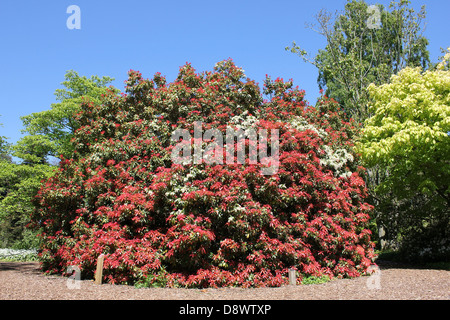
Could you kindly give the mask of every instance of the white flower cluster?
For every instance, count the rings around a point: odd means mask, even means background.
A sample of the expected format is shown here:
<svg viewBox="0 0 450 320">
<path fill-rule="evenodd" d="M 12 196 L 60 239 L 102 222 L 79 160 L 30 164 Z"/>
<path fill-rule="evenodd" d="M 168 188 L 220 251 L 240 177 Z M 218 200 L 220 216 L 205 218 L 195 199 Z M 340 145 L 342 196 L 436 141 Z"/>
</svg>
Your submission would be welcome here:
<svg viewBox="0 0 450 320">
<path fill-rule="evenodd" d="M 353 155 L 349 153 L 344 149 L 340 149 L 334 150 L 327 145 L 322 146 L 322 148 L 325 152 L 320 161 L 320 164 L 329 168 L 333 170 L 336 176 L 347 178 L 352 174 L 345 169 L 348 163 L 351 163 L 354 159 Z M 300 131 L 311 130 L 317 133 L 319 137 L 323 139 L 327 137 L 328 133 L 324 130 L 320 128 L 317 128 L 313 125 L 307 122 L 307 120 L 300 116 L 298 116 L 293 118 L 290 122 L 292 126 L 296 129 Z"/>
<path fill-rule="evenodd" d="M 4 249 L 0 249 L 0 259 L 6 259 L 21 260 L 27 258 L 25 257 L 33 256 L 37 255 L 37 250 L 31 249 L 28 250 L 24 249 L 16 249 L 2 248 Z"/>
<path fill-rule="evenodd" d="M 347 165 L 354 161 L 354 156 L 344 149 L 333 150 L 329 145 L 324 145 L 320 148 L 325 151 L 321 158 L 320 163 L 323 166 L 330 168 L 334 172 L 336 176 L 347 178 L 352 174 L 350 171 L 346 170 Z M 289 121 L 292 127 L 299 131 L 311 130 L 315 132 L 320 138 L 324 139 L 329 135 L 326 131 L 311 124 L 304 118 L 300 116 L 296 116 Z M 255 124 L 258 120 L 256 117 L 247 115 L 247 111 L 240 115 L 235 116 L 231 119 L 231 123 L 238 129 L 242 129 L 247 134 L 253 129 L 255 128 Z"/>
<path fill-rule="evenodd" d="M 349 153 L 344 149 L 333 150 L 332 148 L 327 145 L 322 146 L 322 148 L 325 152 L 325 156 L 320 160 L 320 164 L 330 168 L 334 171 L 336 176 L 344 177 L 345 179 L 351 175 L 351 172 L 345 170 L 347 163 L 351 163 L 354 159 L 353 155 Z"/>
<path fill-rule="evenodd" d="M 324 138 L 328 135 L 326 131 L 322 129 L 318 128 L 317 128 L 313 125 L 307 122 L 307 120 L 300 116 L 295 116 L 290 122 L 292 126 L 296 129 L 300 131 L 311 130 L 317 133 L 320 138 Z"/>
<path fill-rule="evenodd" d="M 252 115 L 248 115 L 248 111 L 246 109 L 241 115 L 237 115 L 233 117 L 230 119 L 230 123 L 236 127 L 237 130 L 242 129 L 245 133 L 247 136 L 250 132 L 250 130 L 255 128 L 255 124 L 259 121 L 256 117 Z"/>
</svg>

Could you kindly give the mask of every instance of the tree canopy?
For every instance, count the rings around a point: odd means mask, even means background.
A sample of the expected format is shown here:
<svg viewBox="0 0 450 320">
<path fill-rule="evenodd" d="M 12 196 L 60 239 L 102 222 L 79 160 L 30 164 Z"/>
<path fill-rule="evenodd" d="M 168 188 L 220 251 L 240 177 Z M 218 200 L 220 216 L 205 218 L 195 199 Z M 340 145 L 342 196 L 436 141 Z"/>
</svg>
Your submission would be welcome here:
<svg viewBox="0 0 450 320">
<path fill-rule="evenodd" d="M 374 115 L 366 121 L 361 140 L 361 150 L 363 158 L 368 165 L 377 164 L 389 168 L 389 175 L 384 183 L 380 185 L 380 189 L 388 189 L 403 194 L 413 191 L 420 191 L 424 193 L 431 193 L 436 192 L 450 205 L 449 193 L 450 169 L 448 156 L 450 152 L 449 136 L 450 128 L 450 72 L 443 69 L 446 61 L 444 60 L 438 67 L 436 71 L 427 71 L 423 72 L 421 68 L 406 68 L 397 75 L 392 76 L 390 83 L 380 86 L 370 85 L 368 90 L 373 102 L 370 107 Z"/>
<path fill-rule="evenodd" d="M 21 117 L 24 127 L 22 132 L 28 134 L 18 142 L 15 148 L 18 157 L 31 161 L 38 162 L 45 162 L 47 156 L 59 157 L 61 155 L 68 157 L 73 151 L 73 146 L 71 140 L 75 131 L 79 126 L 74 116 L 80 109 L 80 105 L 85 99 L 94 103 L 99 103 L 102 94 L 106 94 L 107 85 L 114 80 L 106 76 L 100 77 L 95 75 L 88 78 L 85 76 L 80 76 L 76 71 L 70 70 L 65 74 L 65 81 L 61 82 L 64 88 L 55 90 L 55 95 L 58 102 L 51 105 L 50 109 Z M 110 87 L 109 90 L 119 91 Z M 28 155 L 32 149 L 32 156 Z"/>
<path fill-rule="evenodd" d="M 311 25 L 312 29 L 316 31 L 326 39 L 327 43 L 325 48 L 320 50 L 314 58 L 309 57 L 306 51 L 295 43 L 285 49 L 300 55 L 306 61 L 311 63 L 317 67 L 319 72 L 318 81 L 319 87 L 325 90 L 325 94 L 339 102 L 346 112 L 357 121 L 362 122 L 371 115 L 368 106 L 368 94 L 366 90 L 369 84 L 374 83 L 379 85 L 388 82 L 391 75 L 396 73 L 407 66 L 414 67 L 420 66 L 426 68 L 429 63 L 428 40 L 422 35 L 423 29 L 422 22 L 426 14 L 424 6 L 418 14 L 410 6 L 410 1 L 404 0 L 391 2 L 388 10 L 381 5 L 369 6 L 365 1 L 357 0 L 348 0 L 344 12 L 333 14 L 324 10 L 320 11 L 316 17 L 316 23 Z"/>
<path fill-rule="evenodd" d="M 71 156 L 74 148 L 71 140 L 76 129 L 80 127 L 75 118 L 75 113 L 80 110 L 80 104 L 84 101 L 92 101 L 98 103 L 106 90 L 106 85 L 113 80 L 108 77 L 93 76 L 89 78 L 79 75 L 74 71 L 70 71 L 65 74 L 64 88 L 56 90 L 55 94 L 59 102 L 51 105 L 50 109 L 21 117 L 25 128 L 22 133 L 27 133 L 15 144 L 9 143 L 5 137 L 0 137 L 0 233 L 2 240 L 0 246 L 5 246 L 25 248 L 34 248 L 39 245 L 36 233 L 27 228 L 30 221 L 31 213 L 34 209 L 32 200 L 41 186 L 42 182 L 54 174 L 56 168 L 49 163 L 49 156 L 59 157 L 60 155 Z M 12 156 L 19 158 L 23 161 L 19 165 L 12 161 Z M 118 92 L 111 87 L 107 90 Z"/>
<path fill-rule="evenodd" d="M 449 211 L 450 205 L 450 161 L 448 157 L 450 153 L 450 73 L 448 66 L 450 50 L 434 70 L 423 71 L 420 67 L 414 68 L 407 67 L 392 77 L 390 83 L 379 86 L 372 84 L 368 89 L 372 102 L 369 108 L 374 115 L 366 120 L 359 145 L 364 163 L 369 166 L 378 165 L 388 172 L 376 191 L 381 194 L 391 193 L 390 201 L 407 199 L 411 206 L 409 215 L 413 214 L 414 218 L 409 220 L 403 236 L 411 241 L 415 241 L 416 247 L 408 250 L 410 254 L 416 254 L 426 247 L 430 248 L 428 257 L 448 259 L 450 255 L 448 241 L 450 233 Z M 427 231 L 427 240 L 419 235 L 432 228 L 434 233 Z M 397 220 L 404 219 L 400 215 Z M 406 246 L 408 241 L 404 241 Z"/>
</svg>

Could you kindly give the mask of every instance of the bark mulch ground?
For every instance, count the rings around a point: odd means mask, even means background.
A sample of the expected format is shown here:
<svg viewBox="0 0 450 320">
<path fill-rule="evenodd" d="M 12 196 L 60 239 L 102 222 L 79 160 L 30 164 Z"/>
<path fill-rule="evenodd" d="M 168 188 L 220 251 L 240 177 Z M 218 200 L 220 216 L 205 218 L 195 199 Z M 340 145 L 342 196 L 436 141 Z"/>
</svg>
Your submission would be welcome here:
<svg viewBox="0 0 450 320">
<path fill-rule="evenodd" d="M 244 289 L 240 288 L 196 289 L 168 288 L 136 288 L 132 286 L 101 284 L 97 285 L 91 280 L 83 280 L 78 282 L 78 288 L 71 288 L 72 281 L 60 276 L 50 276 L 42 274 L 39 269 L 39 264 L 34 262 L 0 262 L 0 300 L 450 300 L 450 271 L 443 270 L 421 269 L 378 261 L 379 269 L 374 275 L 352 279 L 336 279 L 326 283 L 319 284 L 292 286 L 286 286 L 275 288 L 254 288 Z"/>
</svg>

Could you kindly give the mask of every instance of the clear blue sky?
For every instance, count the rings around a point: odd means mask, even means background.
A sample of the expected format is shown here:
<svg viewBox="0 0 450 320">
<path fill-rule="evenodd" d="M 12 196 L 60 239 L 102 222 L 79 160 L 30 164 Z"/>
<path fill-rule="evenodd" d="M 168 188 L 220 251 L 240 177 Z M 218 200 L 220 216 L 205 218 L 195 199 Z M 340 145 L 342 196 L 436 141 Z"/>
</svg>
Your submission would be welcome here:
<svg viewBox="0 0 450 320">
<path fill-rule="evenodd" d="M 332 11 L 343 9 L 347 0 L 279 1 L 246 0 L 208 1 L 159 1 L 49 0 L 32 1 L 2 0 L 0 7 L 0 124 L 0 135 L 9 137 L 9 141 L 13 143 L 20 139 L 22 126 L 20 116 L 48 109 L 55 100 L 54 91 L 61 86 L 66 71 L 72 69 L 85 76 L 97 75 L 115 77 L 114 85 L 123 91 L 128 69 L 140 70 L 145 78 L 150 78 L 157 72 L 161 72 L 169 82 L 175 79 L 180 66 L 189 61 L 197 71 L 211 70 L 216 62 L 229 58 L 245 70 L 247 76 L 262 84 L 266 73 L 275 78 L 294 79 L 294 84 L 306 90 L 306 99 L 314 104 L 319 93 L 316 81 L 317 69 L 283 49 L 294 41 L 313 54 L 325 45 L 324 38 L 305 27 L 305 22 L 314 22 L 314 15 L 322 8 Z M 418 10 L 423 3 L 427 6 L 427 25 L 425 34 L 430 40 L 431 61 L 436 61 L 440 54 L 439 47 L 450 47 L 449 0 L 413 0 L 411 5 Z M 81 8 L 81 30 L 69 30 L 65 23 L 70 15 L 65 10 L 73 4 Z M 389 0 L 365 0 L 370 4 L 388 4 Z"/>
</svg>

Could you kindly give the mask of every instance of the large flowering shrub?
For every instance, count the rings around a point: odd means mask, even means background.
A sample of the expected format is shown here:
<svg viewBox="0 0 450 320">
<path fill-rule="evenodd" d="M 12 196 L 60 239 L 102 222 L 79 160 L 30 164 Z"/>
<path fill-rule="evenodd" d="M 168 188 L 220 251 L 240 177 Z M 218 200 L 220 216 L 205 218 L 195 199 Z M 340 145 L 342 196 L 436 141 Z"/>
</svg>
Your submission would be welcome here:
<svg viewBox="0 0 450 320">
<path fill-rule="evenodd" d="M 373 257 L 373 246 L 367 226 L 371 207 L 363 200 L 366 195 L 365 186 L 350 142 L 357 129 L 351 122 L 344 121 L 334 102 L 322 97 L 317 107 L 310 107 L 304 100 L 304 93 L 290 83 L 266 78 L 262 94 L 256 82 L 245 78 L 244 72 L 229 59 L 217 64 L 212 72 L 197 74 L 190 64 L 181 67 L 177 79 L 170 84 L 158 73 L 151 80 L 142 78 L 140 72 L 130 71 L 125 93 L 118 97 L 112 90 L 99 106 L 86 101 L 76 119 L 81 125 L 74 138 L 75 152 L 72 159 L 62 159 L 58 173 L 46 182 L 36 198 L 37 209 L 33 219 L 37 226 L 42 228 L 42 246 L 39 253 L 43 269 L 49 272 L 65 272 L 68 266 L 79 266 L 84 278 L 93 277 L 97 256 L 105 253 L 104 276 L 109 283 L 131 283 L 146 278 L 173 286 L 201 287 L 210 286 L 277 286 L 287 283 L 287 268 L 295 267 L 300 275 L 354 277 L 365 273 Z M 172 151 L 177 142 L 170 139 L 175 129 L 187 129 L 193 134 L 195 121 L 202 121 L 203 129 L 217 129 L 225 136 L 227 128 L 254 129 L 279 130 L 279 163 L 273 175 L 260 174 L 265 162 L 251 163 L 247 157 L 244 163 L 188 163 L 177 164 L 172 161 Z M 243 148 L 251 149 L 247 141 Z M 203 148 L 209 144 L 204 139 Z M 271 99 L 263 99 L 263 93 Z"/>
</svg>

